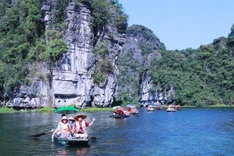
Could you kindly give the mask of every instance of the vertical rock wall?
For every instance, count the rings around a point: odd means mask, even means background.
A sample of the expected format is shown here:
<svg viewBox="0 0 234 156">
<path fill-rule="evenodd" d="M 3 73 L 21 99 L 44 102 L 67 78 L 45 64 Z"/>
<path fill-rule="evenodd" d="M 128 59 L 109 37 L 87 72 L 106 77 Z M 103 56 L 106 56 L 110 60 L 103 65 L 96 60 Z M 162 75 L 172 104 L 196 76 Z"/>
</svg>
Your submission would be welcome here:
<svg viewBox="0 0 234 156">
<path fill-rule="evenodd" d="M 91 25 L 91 11 L 89 7 L 80 3 L 76 5 L 73 1 L 69 1 L 66 10 L 67 14 L 66 19 L 66 29 L 64 34 L 64 38 L 66 42 L 68 47 L 68 51 L 61 60 L 57 62 L 56 66 L 53 71 L 53 80 L 54 100 L 54 105 L 57 106 L 73 104 L 77 106 L 83 106 L 87 104 L 87 102 L 91 102 L 92 91 L 93 87 L 93 82 L 92 78 L 93 70 L 95 64 L 95 60 L 93 50 L 93 35 Z"/>
<path fill-rule="evenodd" d="M 63 55 L 62 59 L 56 62 L 52 70 L 52 83 L 50 83 L 45 79 L 38 78 L 29 86 L 21 86 L 20 90 L 16 98 L 14 98 L 13 105 L 16 106 L 16 104 L 23 107 L 27 106 L 40 107 L 48 106 L 57 107 L 70 105 L 72 104 L 78 107 L 92 106 L 103 107 L 111 106 L 116 89 L 117 77 L 118 70 L 115 64 L 119 54 L 122 49 L 122 45 L 126 42 L 124 33 L 119 33 L 113 22 L 109 24 L 104 32 L 99 32 L 99 35 L 103 37 L 97 40 L 97 44 L 101 44 L 103 40 L 107 41 L 109 53 L 107 57 L 111 62 L 114 68 L 114 72 L 105 76 L 105 82 L 98 84 L 93 83 L 94 71 L 97 60 L 94 50 L 94 34 L 92 28 L 91 17 L 92 19 L 90 4 L 72 0 L 67 1 L 66 14 L 66 21 L 65 19 L 66 26 L 63 32 L 63 36 L 68 48 L 68 52 Z M 53 19 L 54 21 L 53 13 L 57 0 L 44 0 L 43 5 L 41 9 L 43 13 L 46 26 L 46 30 L 53 25 Z M 45 65 L 45 67 L 41 68 L 43 75 L 47 74 L 49 70 L 49 67 Z M 48 102 L 52 100 L 52 104 Z M 109 37 L 111 33 L 111 38 Z"/>
</svg>

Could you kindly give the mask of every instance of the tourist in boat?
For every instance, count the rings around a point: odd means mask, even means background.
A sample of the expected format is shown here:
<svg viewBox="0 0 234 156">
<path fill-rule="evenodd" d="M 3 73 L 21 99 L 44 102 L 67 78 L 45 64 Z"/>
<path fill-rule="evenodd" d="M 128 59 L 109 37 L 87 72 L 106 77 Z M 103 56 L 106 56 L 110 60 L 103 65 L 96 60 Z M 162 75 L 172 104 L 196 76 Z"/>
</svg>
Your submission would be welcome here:
<svg viewBox="0 0 234 156">
<path fill-rule="evenodd" d="M 136 106 L 133 105 L 128 108 L 128 112 L 132 114 L 138 114 L 139 113 L 137 109 L 136 110 Z"/>
<path fill-rule="evenodd" d="M 162 106 L 160 105 L 156 105 L 156 109 L 158 110 L 162 110 Z"/>
<path fill-rule="evenodd" d="M 173 105 L 169 105 L 167 108 L 167 111 L 170 112 L 175 112 L 175 109 Z"/>
<path fill-rule="evenodd" d="M 126 108 L 120 107 L 117 108 L 112 111 L 112 116 L 109 117 L 121 118 L 128 117 L 130 116 L 130 112 L 127 110 L 124 109 Z"/>
<path fill-rule="evenodd" d="M 68 124 L 68 120 L 66 116 L 63 116 L 57 127 L 53 133 L 52 136 L 52 141 L 54 138 L 55 133 L 57 136 L 58 136 L 62 138 L 66 138 L 70 137 L 70 130 Z"/>
<path fill-rule="evenodd" d="M 150 105 L 147 107 L 147 111 L 154 111 L 155 110 L 152 105 Z"/>
<path fill-rule="evenodd" d="M 124 115 L 124 110 L 122 109 L 116 109 L 114 113 L 118 115 Z"/>
<path fill-rule="evenodd" d="M 70 131 L 72 137 L 76 132 L 76 126 L 75 119 L 73 117 L 69 117 L 68 121 L 69 120 L 68 124 Z"/>
<path fill-rule="evenodd" d="M 120 107 L 118 108 L 113 111 L 113 115 L 126 115 L 127 114 L 126 110 L 122 107 Z"/>
<path fill-rule="evenodd" d="M 177 104 L 176 106 L 176 110 L 180 110 L 181 108 L 180 109 L 180 104 Z"/>
<path fill-rule="evenodd" d="M 76 125 L 76 132 L 75 137 L 78 138 L 88 138 L 87 127 L 88 127 L 92 126 L 95 121 L 95 118 L 93 118 L 92 122 L 88 123 L 90 122 L 86 122 L 84 119 L 88 116 L 81 114 L 78 115 L 74 117 L 74 118 L 76 122 L 75 121 Z"/>
<path fill-rule="evenodd" d="M 128 110 L 123 110 L 124 115 L 126 116 L 130 116 L 130 112 L 126 111 Z"/>
</svg>

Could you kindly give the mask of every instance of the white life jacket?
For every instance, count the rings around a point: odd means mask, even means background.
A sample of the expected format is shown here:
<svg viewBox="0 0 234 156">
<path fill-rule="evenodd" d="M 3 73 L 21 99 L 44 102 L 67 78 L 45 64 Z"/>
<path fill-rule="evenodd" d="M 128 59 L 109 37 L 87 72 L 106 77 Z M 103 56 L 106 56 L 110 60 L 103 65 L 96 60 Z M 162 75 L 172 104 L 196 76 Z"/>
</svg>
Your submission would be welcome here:
<svg viewBox="0 0 234 156">
<path fill-rule="evenodd" d="M 81 124 L 82 128 L 84 133 L 87 133 L 86 129 L 86 125 L 85 121 L 82 121 Z M 77 132 L 81 131 L 80 130 L 80 125 L 78 120 L 76 123 Z"/>
<path fill-rule="evenodd" d="M 61 122 L 60 122 L 58 126 L 59 128 L 57 129 L 62 130 L 68 130 L 69 128 L 67 123 L 65 124 Z"/>
</svg>

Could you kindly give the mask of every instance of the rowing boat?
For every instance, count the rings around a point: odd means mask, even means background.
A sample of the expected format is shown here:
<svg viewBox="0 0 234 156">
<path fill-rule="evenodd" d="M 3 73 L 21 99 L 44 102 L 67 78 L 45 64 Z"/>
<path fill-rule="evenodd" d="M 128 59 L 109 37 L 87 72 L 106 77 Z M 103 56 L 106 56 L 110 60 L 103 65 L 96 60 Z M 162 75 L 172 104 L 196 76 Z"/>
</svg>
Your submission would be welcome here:
<svg viewBox="0 0 234 156">
<path fill-rule="evenodd" d="M 74 138 L 76 137 L 67 138 L 55 137 L 54 140 L 60 144 L 64 145 L 73 146 L 87 146 L 89 141 L 89 138 Z"/>
<path fill-rule="evenodd" d="M 165 111 L 170 112 L 175 112 L 177 111 L 173 108 L 169 108 L 171 109 L 168 109 Z"/>
<path fill-rule="evenodd" d="M 114 115 L 110 115 L 109 117 L 120 118 L 124 118 L 129 117 L 129 115 L 123 114 L 112 114 Z"/>
</svg>

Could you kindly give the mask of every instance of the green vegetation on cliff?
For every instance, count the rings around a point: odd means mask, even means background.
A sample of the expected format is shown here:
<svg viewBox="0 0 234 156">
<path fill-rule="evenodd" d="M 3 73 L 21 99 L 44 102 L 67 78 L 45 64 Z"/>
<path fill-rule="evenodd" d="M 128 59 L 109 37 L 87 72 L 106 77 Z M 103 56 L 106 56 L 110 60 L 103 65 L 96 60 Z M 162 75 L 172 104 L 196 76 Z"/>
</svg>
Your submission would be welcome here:
<svg viewBox="0 0 234 156">
<path fill-rule="evenodd" d="M 42 1 L 34 0 L 22 0 L 16 1 L 13 5 L 13 2 L 5 0 L 0 5 L 1 10 L 0 15 L 0 56 L 1 54 L 0 63 L 0 98 L 3 102 L 7 100 L 6 94 L 7 92 L 10 97 L 9 93 L 13 93 L 22 84 L 27 83 L 31 83 L 27 77 L 30 71 L 29 70 L 29 64 L 36 64 L 40 62 L 47 62 L 52 63 L 58 59 L 61 55 L 61 54 L 67 50 L 66 45 L 64 41 L 60 32 L 52 31 L 54 33 L 45 33 L 45 24 L 42 19 L 42 15 L 41 11 Z M 32 71 L 38 69 L 30 69 Z"/>
<path fill-rule="evenodd" d="M 162 57 L 163 58 L 153 61 L 149 68 L 152 74 L 155 89 L 156 87 L 161 88 L 161 90 L 169 90 L 172 86 L 175 90 L 176 96 L 176 101 L 182 104 L 200 106 L 204 106 L 217 104 L 234 105 L 234 63 L 233 64 L 234 57 L 233 26 L 230 34 L 227 39 L 223 37 L 214 40 L 212 44 L 202 46 L 196 50 L 188 49 L 180 51 L 161 51 Z"/>
<path fill-rule="evenodd" d="M 199 106 L 210 106 L 219 104 L 224 105 L 234 105 L 234 79 L 233 81 L 234 73 L 234 66 L 233 62 L 234 58 L 234 24 L 231 29 L 231 32 L 227 38 L 221 37 L 214 40 L 210 45 L 204 45 L 197 49 L 190 49 L 170 51 L 163 49 L 164 45 L 157 41 L 157 39 L 152 32 L 141 26 L 134 25 L 128 28 L 127 33 L 128 37 L 138 41 L 138 45 L 127 45 L 131 48 L 125 53 L 121 54 L 118 60 L 118 64 L 120 71 L 118 82 L 122 88 L 119 95 L 122 100 L 132 102 L 139 90 L 139 88 L 143 80 L 141 80 L 146 73 L 149 74 L 149 79 L 152 78 L 153 86 L 150 90 L 151 97 L 156 94 L 162 93 L 166 95 L 170 89 L 175 89 L 174 102 L 182 105 Z M 143 63 L 140 63 L 139 60 L 143 60 Z"/>
</svg>

